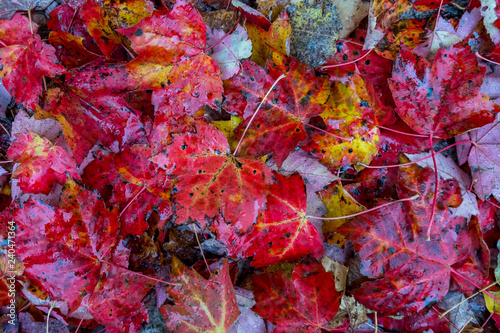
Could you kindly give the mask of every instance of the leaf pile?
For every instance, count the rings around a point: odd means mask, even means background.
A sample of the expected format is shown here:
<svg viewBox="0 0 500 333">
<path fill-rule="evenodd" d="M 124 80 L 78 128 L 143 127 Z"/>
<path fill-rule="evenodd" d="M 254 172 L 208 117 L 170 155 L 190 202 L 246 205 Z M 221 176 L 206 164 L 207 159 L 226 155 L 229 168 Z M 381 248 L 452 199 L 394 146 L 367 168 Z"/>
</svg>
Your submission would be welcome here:
<svg viewBox="0 0 500 333">
<path fill-rule="evenodd" d="M 0 317 L 0 332 L 137 332 L 153 330 L 180 332 L 302 332 L 374 330 L 408 332 L 491 332 L 500 327 L 499 292 L 494 273 L 500 231 L 498 224 L 500 193 L 500 118 L 499 95 L 500 6 L 493 1 L 374 0 L 369 6 L 341 1 L 312 2 L 308 1 L 258 0 L 255 8 L 241 1 L 68 0 L 63 3 L 0 0 L 0 97 L 8 102 L 0 105 L 0 305 L 4 314 L 14 301 L 17 315 Z M 455 309 L 449 299 L 465 299 L 481 289 L 485 291 Z M 16 296 L 8 292 L 14 275 Z M 460 321 L 466 311 L 472 319 Z"/>
</svg>

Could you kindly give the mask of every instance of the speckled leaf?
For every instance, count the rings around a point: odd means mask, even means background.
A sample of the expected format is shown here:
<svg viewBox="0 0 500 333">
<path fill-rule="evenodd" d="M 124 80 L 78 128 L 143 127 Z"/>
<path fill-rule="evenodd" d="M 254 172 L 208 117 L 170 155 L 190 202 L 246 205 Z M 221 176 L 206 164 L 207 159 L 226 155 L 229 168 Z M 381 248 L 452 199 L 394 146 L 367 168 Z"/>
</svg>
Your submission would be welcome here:
<svg viewBox="0 0 500 333">
<path fill-rule="evenodd" d="M 89 33 L 94 39 L 99 46 L 104 55 L 108 58 L 112 55 L 115 49 L 124 42 L 123 37 L 115 30 L 118 28 L 127 28 L 134 25 L 139 22 L 144 18 L 150 16 L 153 10 L 152 3 L 148 0 L 130 0 L 104 1 L 102 6 L 90 0 L 89 0 L 81 6 L 81 16 L 84 20 Z"/>
<path fill-rule="evenodd" d="M 239 24 L 234 31 L 223 39 L 225 35 L 224 31 L 220 29 L 213 29 L 213 31 L 208 33 L 208 38 L 207 42 L 209 47 L 215 45 L 212 49 L 214 51 L 210 55 L 216 62 L 221 70 L 222 76 L 222 80 L 227 80 L 238 72 L 241 66 L 240 59 L 245 59 L 251 56 L 252 52 L 252 42 L 248 38 L 248 32 Z M 223 40 L 220 43 L 219 40 Z"/>
<path fill-rule="evenodd" d="M 447 294 L 450 285 L 451 269 L 458 269 L 468 257 L 472 241 L 469 235 L 467 227 L 462 218 L 449 219 L 447 228 L 432 237 L 430 241 L 426 241 L 425 230 L 418 232 L 418 227 L 414 229 L 414 223 L 408 220 L 401 204 L 396 204 L 384 207 L 356 218 L 347 225 L 343 226 L 338 230 L 354 243 L 354 248 L 361 258 L 361 272 L 372 280 L 364 283 L 352 292 L 359 302 L 372 309 L 382 314 L 410 314 L 422 311 L 429 303 L 440 300 Z"/>
<path fill-rule="evenodd" d="M 224 217 L 226 221 L 234 225 L 239 231 L 244 232 L 256 221 L 259 211 L 264 208 L 266 201 L 266 185 L 272 181 L 270 169 L 260 161 L 247 158 L 238 158 L 230 154 L 229 146 L 225 135 L 212 126 L 199 121 L 196 125 L 197 134 L 187 133 L 176 136 L 171 145 L 167 146 L 164 153 L 152 157 L 152 161 L 166 170 L 167 174 L 174 176 L 177 180 L 175 193 L 172 197 L 175 204 L 177 217 L 176 223 L 185 223 L 190 218 L 197 221 L 204 226 L 207 220 L 214 217 L 220 212 Z"/>
<path fill-rule="evenodd" d="M 316 131 L 312 136 L 311 140 L 304 145 L 303 149 L 310 152 L 323 163 L 328 164 L 336 168 L 343 167 L 359 162 L 369 164 L 378 151 L 380 139 L 375 114 L 369 103 L 365 83 L 360 76 L 354 75 L 348 85 L 336 81 L 333 85 L 331 95 L 323 112 L 320 114 L 326 125 L 326 133 L 322 131 Z"/>
<path fill-rule="evenodd" d="M 319 232 L 308 220 L 306 216 L 306 200 L 305 185 L 300 175 L 296 174 L 287 178 L 279 174 L 274 174 L 278 183 L 270 186 L 267 201 L 267 209 L 260 213 L 256 225 L 241 237 L 236 234 L 234 229 L 220 219 L 215 226 L 219 239 L 227 245 L 229 256 L 236 258 L 255 256 L 252 265 L 256 267 L 262 267 L 278 263 L 294 261 L 309 255 L 319 259 L 323 254 L 322 238 Z"/>
<path fill-rule="evenodd" d="M 284 10 L 267 31 L 259 27 L 259 26 L 247 23 L 246 27 L 248 31 L 248 35 L 252 42 L 252 55 L 249 59 L 263 67 L 265 67 L 266 62 L 273 50 L 287 56 L 290 54 L 290 44 L 289 39 L 291 32 L 291 28 L 288 15 Z"/>
<path fill-rule="evenodd" d="M 211 332 L 216 333 L 227 332 L 232 323 L 237 319 L 240 312 L 229 273 L 228 263 L 225 260 L 222 267 L 213 272 L 209 280 L 206 280 L 202 277 L 194 270 L 187 269 L 178 259 L 174 257 L 172 265 L 172 273 L 170 282 L 176 284 L 175 286 L 168 286 L 167 292 L 172 298 L 176 305 L 165 305 L 161 307 L 161 311 L 167 320 L 166 324 L 169 330 L 177 332 Z"/>
<path fill-rule="evenodd" d="M 471 148 L 468 160 L 474 181 L 474 189 L 479 198 L 483 200 L 492 195 L 500 202 L 500 177 L 497 176 L 500 174 L 500 115 L 497 115 L 496 121 L 466 134 L 477 144 Z"/>
<path fill-rule="evenodd" d="M 54 145 L 49 141 L 29 131 L 27 134 L 18 134 L 15 138 L 10 147 L 7 154 L 8 158 L 20 164 L 13 172 L 12 178 L 19 180 L 19 185 L 24 192 L 31 193 L 41 193 L 48 194 L 50 191 L 55 180 L 61 184 L 66 183 L 67 173 L 76 179 L 81 179 L 77 172 L 75 160 L 62 148 Z"/>
<path fill-rule="evenodd" d="M 277 326 L 274 332 L 316 332 L 333 320 L 339 308 L 342 294 L 335 291 L 335 280 L 332 272 L 326 272 L 323 266 L 319 263 L 311 261 L 307 263 L 301 263 L 294 267 L 291 279 L 287 278 L 280 270 L 277 274 L 253 275 L 254 295 L 257 302 L 252 310 Z"/>
<path fill-rule="evenodd" d="M 318 78 L 311 67 L 301 64 L 293 58 L 289 59 L 273 52 L 273 62 L 268 62 L 267 66 L 269 74 L 262 68 L 248 61 L 244 62 L 242 70 L 230 80 L 224 83 L 226 102 L 226 110 L 245 119 L 235 131 L 235 139 L 241 138 L 251 116 L 256 110 L 259 104 L 280 74 L 286 72 L 285 78 L 278 82 L 262 105 L 243 139 L 240 153 L 248 156 L 259 157 L 272 152 L 275 162 L 279 167 L 291 151 L 296 148 L 298 144 L 307 138 L 304 123 L 311 117 L 321 113 L 330 94 L 328 81 L 324 78 Z"/>
<path fill-rule="evenodd" d="M 38 97 L 42 92 L 42 78 L 45 76 L 51 77 L 58 74 L 62 74 L 65 70 L 64 67 L 58 64 L 55 54 L 55 50 L 52 46 L 42 42 L 39 36 L 37 35 L 27 41 L 26 46 L 18 45 L 13 45 L 0 48 L 0 74 L 2 77 L 2 83 L 10 95 L 14 97 L 17 103 L 21 103 L 28 109 L 34 110 L 38 102 Z"/>
<path fill-rule="evenodd" d="M 479 66 L 476 57 L 469 47 L 452 46 L 448 49 L 440 49 L 432 65 L 423 58 L 412 53 L 405 48 L 402 49 L 394 65 L 393 76 L 389 83 L 397 107 L 396 111 L 400 116 L 412 129 L 421 134 L 433 135 L 442 138 L 450 138 L 471 129 L 485 125 L 493 121 L 496 108 L 493 102 L 479 92 L 486 68 Z"/>
</svg>

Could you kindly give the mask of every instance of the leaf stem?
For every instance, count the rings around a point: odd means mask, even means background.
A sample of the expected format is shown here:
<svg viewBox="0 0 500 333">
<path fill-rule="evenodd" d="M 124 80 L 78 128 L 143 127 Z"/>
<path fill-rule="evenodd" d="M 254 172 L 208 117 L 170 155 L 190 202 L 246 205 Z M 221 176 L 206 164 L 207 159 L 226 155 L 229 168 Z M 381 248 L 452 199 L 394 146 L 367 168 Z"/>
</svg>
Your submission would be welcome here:
<svg viewBox="0 0 500 333">
<path fill-rule="evenodd" d="M 204 50 L 205 54 L 207 52 L 214 47 L 224 40 L 227 36 L 233 32 L 233 31 L 237 26 L 241 18 L 241 15 L 239 15 L 237 20 L 233 27 L 219 40 L 216 43 Z"/>
<path fill-rule="evenodd" d="M 320 66 L 319 69 L 322 70 L 326 69 L 331 68 L 339 67 L 351 64 L 354 64 L 359 61 L 363 59 L 369 55 L 374 49 L 371 49 L 362 56 L 357 59 L 351 61 L 346 63 L 337 64 L 324 66 Z"/>
<path fill-rule="evenodd" d="M 285 74 L 282 74 L 273 84 L 259 104 L 256 110 L 250 119 L 250 120 L 244 131 L 242 136 L 239 141 L 237 146 L 234 152 L 234 156 L 237 156 L 240 146 L 247 132 L 247 131 L 255 117 L 260 109 L 262 105 L 278 82 L 286 76 Z"/>
<path fill-rule="evenodd" d="M 195 226 L 196 225 L 192 224 L 194 235 L 195 233 L 196 240 L 197 242 L 201 253 L 204 261 L 206 265 L 208 271 L 211 276 L 212 273 L 209 266 L 200 243 Z"/>
<path fill-rule="evenodd" d="M 74 333 L 78 333 L 78 331 L 83 322 L 83 321 L 88 309 L 87 308 L 86 306 L 85 309 L 85 310 L 81 319 Z"/>
<path fill-rule="evenodd" d="M 483 329 L 486 325 L 488 322 L 492 317 L 494 313 L 493 311 L 491 314 L 490 312 L 490 315 L 487 319 L 483 324 L 481 327 Z"/>
<path fill-rule="evenodd" d="M 351 138 L 347 138 L 339 136 L 322 129 L 312 125 L 308 123 L 302 122 L 302 124 L 303 124 L 310 127 L 325 133 L 334 137 L 338 139 L 347 141 L 352 142 L 352 140 Z"/>
<path fill-rule="evenodd" d="M 136 199 L 139 195 L 145 191 L 146 187 L 144 185 L 139 192 L 132 198 L 124 209 L 120 212 L 119 217 L 120 218 L 127 209 Z"/>
<path fill-rule="evenodd" d="M 450 271 L 463 279 L 467 281 L 474 286 L 479 289 L 483 289 L 481 287 L 471 280 L 461 274 L 451 267 L 450 266 Z M 491 297 L 493 299 L 497 302 L 500 303 L 500 300 L 499 300 L 494 296 L 492 294 L 485 290 L 484 293 Z"/>
<path fill-rule="evenodd" d="M 429 155 L 429 156 L 422 158 L 421 159 L 406 163 L 393 165 L 377 166 L 372 166 L 364 164 L 360 162 L 356 164 L 361 165 L 366 168 L 373 169 L 386 168 L 399 167 L 412 165 L 432 157 L 432 155 Z M 475 141 L 465 140 L 450 145 L 434 153 L 437 154 L 441 153 L 444 151 L 450 148 L 459 144 L 472 143 L 475 147 L 476 145 Z"/>
<path fill-rule="evenodd" d="M 427 230 L 427 241 L 430 241 L 431 231 L 432 226 L 434 221 L 434 217 L 437 203 L 438 190 L 439 186 L 439 178 L 436 160 L 434 151 L 433 146 L 433 137 L 430 133 L 429 137 L 431 153 L 432 160 L 433 162 L 435 178 L 435 186 L 433 200 L 431 211 L 431 214 L 428 227 Z"/>
<path fill-rule="evenodd" d="M 139 273 L 128 269 L 122 266 L 118 265 L 114 263 L 99 259 L 98 259 L 100 263 L 108 264 L 115 267 L 120 268 L 132 274 L 136 275 L 153 280 L 164 284 L 176 286 L 177 284 L 164 281 L 165 280 L 158 279 Z"/>
<path fill-rule="evenodd" d="M 419 196 L 420 195 L 416 195 L 411 197 L 401 199 L 387 203 L 381 205 L 364 211 L 349 215 L 345 216 L 337 217 L 319 217 L 306 215 L 305 217 L 308 218 L 312 218 L 322 220 L 335 220 L 349 218 L 355 217 L 369 212 L 374 211 L 383 207 L 391 205 L 395 203 L 407 201 L 411 201 L 418 198 Z"/>
<path fill-rule="evenodd" d="M 500 65 L 500 63 L 493 61 L 482 56 L 477 52 L 475 53 L 476 57 L 477 57 L 485 61 L 498 65 Z"/>
<path fill-rule="evenodd" d="M 415 137 L 428 138 L 428 135 L 414 134 L 402 132 L 394 129 L 383 126 L 377 126 L 380 128 L 389 131 L 404 135 L 409 136 Z"/>
<path fill-rule="evenodd" d="M 0 161 L 0 164 L 13 163 L 13 161 L 9 160 L 7 161 Z"/>
<path fill-rule="evenodd" d="M 439 317 L 441 318 L 443 317 L 457 307 L 466 302 L 470 299 L 474 297 L 480 293 L 492 287 L 497 283 L 495 282 L 477 292 L 470 296 L 466 298 L 451 308 L 440 314 Z"/>
<path fill-rule="evenodd" d="M 34 38 L 34 34 L 32 22 L 31 8 L 28 8 L 27 12 L 28 12 L 29 22 L 31 34 Z"/>
</svg>

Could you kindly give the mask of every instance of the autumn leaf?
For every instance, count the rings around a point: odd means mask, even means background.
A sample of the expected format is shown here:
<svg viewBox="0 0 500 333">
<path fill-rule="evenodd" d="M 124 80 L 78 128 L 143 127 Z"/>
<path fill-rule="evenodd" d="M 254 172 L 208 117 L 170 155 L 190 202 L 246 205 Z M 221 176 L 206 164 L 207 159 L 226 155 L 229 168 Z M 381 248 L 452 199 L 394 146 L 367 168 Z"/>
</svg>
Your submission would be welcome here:
<svg viewBox="0 0 500 333">
<path fill-rule="evenodd" d="M 176 284 L 175 286 L 168 286 L 167 291 L 174 301 L 175 305 L 165 305 L 161 307 L 161 311 L 167 320 L 166 324 L 169 330 L 187 332 L 215 332 L 219 333 L 226 332 L 231 325 L 237 318 L 240 312 L 237 304 L 232 282 L 229 276 L 228 264 L 226 260 L 220 269 L 213 272 L 209 280 L 202 278 L 196 271 L 187 269 L 178 259 L 174 257 L 172 265 L 172 276 L 171 283 Z"/>
<path fill-rule="evenodd" d="M 2 83 L 9 93 L 15 98 L 17 103 L 23 103 L 27 109 L 35 110 L 38 101 L 38 97 L 42 92 L 42 80 L 44 76 L 51 77 L 65 72 L 64 67 L 59 64 L 55 55 L 55 49 L 51 46 L 42 42 L 39 36 L 36 35 L 23 45 L 13 45 L 0 48 L 0 61 L 2 64 L 0 71 L 2 78 Z M 30 85 L 25 83 L 29 81 Z"/>
<path fill-rule="evenodd" d="M 434 197 L 437 196 L 432 225 L 434 226 L 433 231 L 438 237 L 440 232 L 443 228 L 448 228 L 447 222 L 452 219 L 452 215 L 449 211 L 449 207 L 458 208 L 463 201 L 459 183 L 453 178 L 444 179 L 439 176 L 439 192 L 435 194 L 435 179 L 434 175 L 435 171 L 430 167 L 423 168 L 417 165 L 412 165 L 405 167 L 400 167 L 396 187 L 400 198 L 408 198 L 418 194 L 419 198 L 413 200 L 404 202 L 409 218 L 412 219 L 412 227 L 415 233 L 419 233 L 422 228 L 426 229 L 430 221 Z M 399 158 L 403 163 L 409 160 L 405 158 Z"/>
<path fill-rule="evenodd" d="M 500 171 L 500 116 L 497 114 L 497 121 L 472 131 L 467 134 L 475 144 L 470 150 L 468 161 L 471 168 L 472 174 L 474 181 L 474 189 L 479 198 L 485 199 L 492 195 L 500 201 L 500 180 L 497 176 Z"/>
<path fill-rule="evenodd" d="M 370 106 L 364 81 L 360 76 L 354 76 L 349 85 L 334 81 L 329 99 L 324 110 L 320 115 L 323 119 L 326 126 L 326 131 L 319 131 L 313 134 L 311 139 L 302 148 L 310 152 L 323 163 L 336 167 L 343 167 L 360 162 L 364 164 L 369 164 L 378 151 L 380 137 L 374 110 Z"/>
<path fill-rule="evenodd" d="M 112 55 L 117 46 L 123 43 L 123 37 L 115 31 L 118 28 L 127 28 L 134 25 L 139 22 L 144 18 L 150 16 L 153 10 L 152 3 L 148 0 L 128 0 L 126 1 L 120 0 L 118 1 L 104 1 L 102 6 L 92 1 L 85 2 L 81 8 L 81 16 L 85 23 L 89 33 L 94 39 L 99 46 L 104 55 L 108 58 Z"/>
<path fill-rule="evenodd" d="M 0 41 L 2 42 L 2 46 L 21 45 L 27 45 L 32 36 L 29 19 L 17 12 L 11 20 L 0 20 Z M 31 22 L 34 31 L 38 30 L 38 24 Z"/>
<path fill-rule="evenodd" d="M 335 280 L 332 272 L 326 272 L 320 263 L 311 261 L 298 264 L 293 271 L 291 279 L 285 277 L 281 271 L 277 273 L 253 276 L 254 294 L 256 301 L 253 311 L 277 325 L 276 332 L 315 332 L 333 320 L 340 306 L 341 294 L 335 291 Z"/>
<path fill-rule="evenodd" d="M 153 90 L 152 102 L 157 112 L 165 112 L 166 109 L 178 116 L 187 115 L 193 116 L 202 106 L 209 105 L 216 109 L 222 99 L 222 81 L 219 67 L 212 58 L 204 54 L 199 54 L 191 58 L 186 58 L 171 64 L 167 54 L 155 52 L 148 50 L 127 65 L 128 69 L 139 84 L 136 88 L 140 90 Z"/>
<path fill-rule="evenodd" d="M 221 70 L 222 76 L 222 80 L 226 80 L 230 78 L 239 71 L 241 66 L 240 59 L 245 59 L 251 56 L 252 42 L 248 38 L 248 34 L 244 28 L 238 24 L 236 28 L 231 34 L 224 38 L 225 34 L 223 30 L 219 29 L 213 29 L 213 31 L 208 33 L 208 38 L 207 43 L 209 47 L 212 47 L 213 53 L 209 55 L 215 60 Z"/>
<path fill-rule="evenodd" d="M 44 110 L 38 110 L 37 116 L 41 118 L 54 118 L 61 124 L 63 131 L 77 163 L 81 163 L 93 146 L 98 141 L 116 153 L 119 148 L 129 144 L 137 144 L 146 142 L 145 131 L 144 127 L 137 111 L 130 109 L 122 97 L 111 93 L 106 93 L 87 95 L 77 90 L 83 97 L 72 91 L 68 91 L 58 88 L 51 88 L 46 95 Z"/>
<path fill-rule="evenodd" d="M 338 230 L 354 243 L 354 247 L 364 263 L 361 268 L 361 272 L 373 280 L 363 283 L 360 288 L 354 289 L 354 295 L 359 302 L 372 309 L 384 314 L 405 313 L 419 313 L 431 302 L 438 301 L 447 294 L 453 270 L 460 267 L 470 254 L 468 249 L 472 242 L 461 218 L 449 219 L 439 234 L 433 235 L 430 241 L 426 240 L 425 230 L 420 232 L 414 222 L 407 218 L 405 212 L 400 204 L 395 204 L 389 207 L 384 207 L 357 217 L 348 225 L 343 226 Z"/>
<path fill-rule="evenodd" d="M 279 17 L 275 20 L 267 31 L 259 27 L 259 26 L 247 23 L 246 27 L 248 31 L 248 35 L 252 42 L 252 55 L 249 59 L 263 67 L 265 67 L 266 62 L 270 55 L 275 50 L 284 55 L 288 56 L 290 53 L 289 37 L 291 33 L 291 28 L 288 15 L 286 11 L 282 11 Z"/>
<path fill-rule="evenodd" d="M 267 209 L 260 213 L 256 225 L 241 237 L 237 236 L 233 229 L 223 221 L 219 220 L 215 225 L 220 240 L 225 243 L 228 248 L 228 252 L 231 257 L 253 257 L 252 265 L 256 267 L 262 267 L 278 263 L 297 260 L 309 255 L 319 259 L 323 254 L 322 239 L 320 233 L 308 220 L 306 213 L 306 200 L 305 185 L 301 177 L 296 174 L 287 178 L 279 174 L 273 174 L 279 183 L 270 185 L 267 200 Z"/>
<path fill-rule="evenodd" d="M 163 58 L 172 63 L 180 61 L 184 57 L 192 57 L 202 52 L 206 45 L 206 26 L 201 16 L 192 5 L 183 1 L 176 1 L 172 9 L 168 11 L 156 11 L 149 17 L 145 18 L 133 27 L 116 30 L 129 38 L 133 50 L 140 54 L 144 53 L 159 52 L 163 52 Z"/>
<path fill-rule="evenodd" d="M 337 218 L 361 212 L 366 209 L 364 206 L 359 204 L 341 185 L 335 183 L 318 192 L 319 197 L 325 205 L 327 211 L 324 217 L 331 218 Z M 328 220 L 324 221 L 322 230 L 324 234 L 333 233 L 342 225 L 346 223 L 349 219 L 336 219 L 332 220 Z M 341 247 L 345 242 L 345 239 L 334 234 L 334 238 L 329 238 L 329 243 L 335 243 Z"/>
<path fill-rule="evenodd" d="M 54 145 L 49 141 L 29 131 L 27 134 L 18 134 L 8 150 L 8 157 L 17 163 L 20 163 L 13 173 L 13 178 L 19 179 L 19 185 L 24 192 L 33 193 L 41 193 L 48 194 L 50 191 L 55 180 L 61 184 L 66 183 L 67 174 L 76 179 L 81 179 L 77 172 L 75 160 L 62 148 Z"/>
<path fill-rule="evenodd" d="M 486 96 L 478 93 L 485 73 L 485 68 L 478 66 L 477 59 L 468 46 L 462 48 L 453 46 L 448 49 L 440 49 L 432 65 L 426 60 L 403 48 L 394 65 L 393 76 L 389 83 L 397 107 L 396 112 L 417 133 L 430 135 L 442 138 L 450 138 L 471 129 L 485 125 L 493 121 L 496 107 Z"/>
<path fill-rule="evenodd" d="M 213 127 L 202 122 L 196 122 L 197 134 L 190 133 L 182 134 L 175 137 L 172 144 L 166 147 L 165 152 L 152 157 L 152 161 L 165 169 L 167 174 L 174 176 L 177 180 L 175 186 L 177 190 L 172 197 L 175 203 L 177 219 L 176 223 L 185 223 L 190 218 L 197 221 L 204 227 L 208 219 L 215 217 L 219 212 L 223 215 L 225 220 L 236 226 L 239 231 L 244 232 L 256 221 L 258 213 L 264 206 L 266 202 L 266 184 L 271 183 L 271 171 L 260 161 L 247 158 L 238 158 L 230 154 L 229 146 L 224 134 Z"/>
<path fill-rule="evenodd" d="M 248 61 L 244 62 L 240 73 L 224 83 L 224 92 L 226 99 L 227 111 L 244 118 L 243 123 L 235 130 L 235 139 L 241 138 L 249 122 L 250 116 L 256 111 L 257 107 L 282 71 L 286 71 L 286 77 L 278 82 L 262 105 L 260 112 L 256 114 L 254 120 L 243 138 L 240 153 L 247 156 L 260 157 L 272 152 L 277 166 L 281 165 L 288 155 L 299 143 L 307 138 L 304 124 L 310 117 L 320 114 L 329 96 L 329 86 L 328 81 L 322 78 L 317 78 L 311 68 L 300 63 L 292 58 L 288 60 L 273 52 L 273 62 L 268 62 L 269 75 L 262 68 Z"/>
</svg>

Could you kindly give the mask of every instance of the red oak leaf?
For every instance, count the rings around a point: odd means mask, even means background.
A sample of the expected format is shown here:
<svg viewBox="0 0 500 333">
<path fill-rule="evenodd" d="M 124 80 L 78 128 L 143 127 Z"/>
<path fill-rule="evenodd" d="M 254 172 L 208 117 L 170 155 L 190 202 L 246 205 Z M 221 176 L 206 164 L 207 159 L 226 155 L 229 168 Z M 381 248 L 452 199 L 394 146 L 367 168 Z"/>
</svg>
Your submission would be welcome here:
<svg viewBox="0 0 500 333">
<path fill-rule="evenodd" d="M 172 273 L 170 282 L 177 285 L 167 287 L 167 292 L 173 299 L 175 305 L 166 305 L 161 307 L 161 311 L 167 320 L 166 324 L 169 330 L 176 332 L 227 332 L 232 323 L 236 320 L 240 312 L 229 273 L 228 263 L 225 261 L 221 268 L 213 272 L 210 279 L 206 280 L 202 277 L 194 270 L 188 270 L 179 260 L 174 257 L 172 265 Z"/>
<path fill-rule="evenodd" d="M 272 152 L 277 166 L 281 165 L 291 151 L 296 148 L 299 143 L 307 138 L 304 122 L 322 112 L 330 93 L 328 79 L 316 77 L 313 69 L 292 58 L 288 59 L 276 53 L 272 53 L 273 62 L 267 61 L 267 71 L 250 61 L 245 61 L 239 73 L 224 83 L 224 92 L 226 99 L 226 110 L 245 119 L 235 131 L 235 139 L 241 138 L 253 114 L 275 81 L 282 73 L 286 74 L 285 78 L 278 82 L 261 106 L 251 125 L 243 138 L 241 149 L 242 154 L 255 157 L 260 157 Z"/>
<path fill-rule="evenodd" d="M 81 179 L 77 172 L 75 160 L 62 148 L 58 146 L 54 146 L 51 142 L 29 131 L 28 134 L 17 134 L 7 153 L 8 158 L 20 164 L 14 171 L 12 177 L 19 180 L 19 185 L 23 192 L 32 193 L 41 193 L 48 194 L 50 191 L 54 182 L 56 181 L 63 185 L 66 181 L 67 173 L 75 179 Z"/>
<path fill-rule="evenodd" d="M 323 255 L 322 237 L 316 228 L 308 220 L 306 216 L 306 204 L 307 200 L 304 181 L 300 175 L 296 174 L 287 178 L 279 174 L 274 173 L 277 183 L 269 186 L 267 201 L 267 209 L 260 213 L 256 225 L 240 238 L 224 221 L 218 221 L 215 225 L 220 240 L 226 244 L 230 256 L 235 258 L 255 256 L 252 265 L 256 267 L 262 267 L 278 263 L 297 260 L 309 255 L 319 258 Z"/>
<path fill-rule="evenodd" d="M 202 225 L 206 224 L 206 219 L 215 217 L 219 212 L 224 216 L 225 220 L 235 225 L 238 230 L 245 232 L 256 220 L 259 211 L 264 208 L 266 201 L 266 184 L 271 183 L 271 170 L 260 161 L 246 158 L 238 158 L 230 154 L 229 144 L 224 134 L 211 125 L 198 121 L 196 125 L 197 134 L 187 133 L 176 136 L 171 145 L 167 146 L 164 153 L 152 157 L 152 161 L 156 163 L 177 179 L 176 190 L 172 198 L 176 205 L 177 224 L 187 222 L 189 218 L 196 220 Z"/>
<path fill-rule="evenodd" d="M 51 46 L 41 41 L 40 36 L 36 35 L 24 45 L 12 45 L 0 49 L 0 62 L 2 65 L 0 71 L 2 78 L 2 83 L 7 90 L 15 99 L 17 103 L 21 103 L 27 108 L 34 110 L 38 102 L 38 97 L 42 92 L 42 78 L 45 76 L 51 77 L 58 74 L 62 74 L 65 70 L 63 66 L 59 65 L 55 53 L 55 49 Z"/>
<path fill-rule="evenodd" d="M 448 49 L 440 49 L 432 65 L 426 60 L 403 47 L 394 65 L 393 74 L 389 84 L 395 100 L 397 113 L 416 132 L 443 138 L 450 138 L 471 129 L 485 125 L 492 122 L 497 108 L 489 98 L 479 93 L 485 72 L 485 67 L 480 67 L 476 57 L 468 45 L 462 48 L 453 46 Z"/>
<path fill-rule="evenodd" d="M 324 327 L 333 320 L 340 306 L 341 294 L 335 291 L 335 279 L 332 272 L 326 272 L 322 264 L 312 261 L 308 263 L 301 263 L 294 267 L 291 279 L 286 278 L 282 271 L 272 274 L 252 276 L 256 303 L 252 310 L 278 327 L 273 332 L 316 332 Z"/>
</svg>

